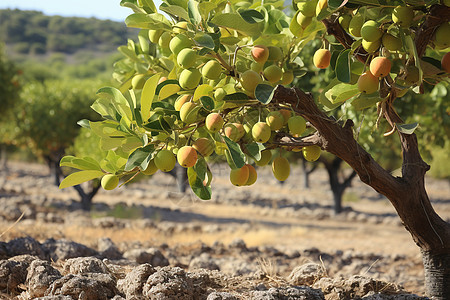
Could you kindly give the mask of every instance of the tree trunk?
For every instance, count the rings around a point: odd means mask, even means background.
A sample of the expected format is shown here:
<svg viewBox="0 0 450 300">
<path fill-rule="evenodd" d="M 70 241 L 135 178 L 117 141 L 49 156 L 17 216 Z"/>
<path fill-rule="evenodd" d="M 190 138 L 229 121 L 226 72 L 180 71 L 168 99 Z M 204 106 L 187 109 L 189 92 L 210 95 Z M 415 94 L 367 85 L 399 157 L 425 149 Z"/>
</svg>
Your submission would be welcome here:
<svg viewBox="0 0 450 300">
<path fill-rule="evenodd" d="M 100 184 L 96 185 L 92 185 L 92 183 L 90 183 L 90 192 L 86 192 L 81 185 L 77 185 L 73 187 L 78 193 L 80 197 L 81 204 L 82 210 L 86 211 L 90 211 L 92 207 L 92 201 L 94 197 L 97 193 L 100 187 Z"/>
<path fill-rule="evenodd" d="M 7 170 L 7 152 L 6 145 L 2 144 L 0 147 L 0 166 L 2 170 Z"/>
<path fill-rule="evenodd" d="M 429 251 L 422 251 L 422 254 L 425 272 L 425 279 L 427 292 L 429 295 L 433 295 L 431 299 L 450 299 L 450 254 L 433 254 Z"/>
<path fill-rule="evenodd" d="M 185 193 L 185 192 L 187 188 L 188 182 L 187 169 L 177 164 L 176 167 L 176 179 L 178 187 L 178 191 L 181 193 Z"/>
<path fill-rule="evenodd" d="M 315 163 L 312 164 L 311 168 L 308 168 L 308 162 L 302 157 L 302 170 L 304 175 L 303 178 L 303 185 L 305 189 L 309 189 L 310 186 L 309 181 L 309 175 L 313 172 L 314 172 L 317 167 L 317 164 Z"/>
</svg>

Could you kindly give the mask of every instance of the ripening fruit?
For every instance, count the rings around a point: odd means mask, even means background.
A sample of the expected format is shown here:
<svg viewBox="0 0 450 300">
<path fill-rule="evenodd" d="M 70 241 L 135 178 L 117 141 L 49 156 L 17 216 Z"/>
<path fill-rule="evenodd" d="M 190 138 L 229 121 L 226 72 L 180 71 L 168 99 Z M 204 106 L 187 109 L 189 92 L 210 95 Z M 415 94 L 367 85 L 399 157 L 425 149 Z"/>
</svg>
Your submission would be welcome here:
<svg viewBox="0 0 450 300">
<path fill-rule="evenodd" d="M 115 175 L 111 174 L 107 174 L 103 176 L 101 180 L 101 186 L 106 190 L 112 190 L 118 186 L 119 181 L 119 177 Z"/>
<path fill-rule="evenodd" d="M 409 27 L 411 24 L 413 20 L 414 16 L 414 12 L 412 8 L 413 7 L 405 6 L 398 6 L 396 7 L 395 7 L 392 13 L 392 21 L 397 24 L 398 24 L 402 27 Z"/>
<path fill-rule="evenodd" d="M 198 111 L 196 110 L 197 104 L 196 104 L 193 102 L 187 102 L 181 106 L 180 113 L 180 119 L 184 122 L 188 124 L 194 123 L 197 119 L 197 113 Z"/>
<path fill-rule="evenodd" d="M 254 71 L 250 70 L 248 70 L 243 73 L 242 73 L 240 78 L 241 80 L 242 87 L 247 91 L 253 93 L 255 90 L 256 86 L 262 82 L 262 79 L 260 75 Z"/>
<path fill-rule="evenodd" d="M 397 51 L 401 49 L 402 45 L 401 39 L 394 36 L 390 34 L 386 33 L 385 33 L 382 38 L 382 43 L 385 48 L 390 51 Z"/>
<path fill-rule="evenodd" d="M 191 69 L 184 69 L 181 73 L 179 77 L 179 82 L 180 86 L 184 89 L 192 89 L 196 88 L 199 84 L 201 79 L 201 74 L 199 70 L 198 72 L 198 69 L 193 68 Z"/>
<path fill-rule="evenodd" d="M 390 60 L 388 58 L 384 57 L 376 57 L 371 61 L 370 66 L 370 73 L 371 73 L 376 77 L 383 77 L 387 76 L 390 72 L 392 64 Z"/>
<path fill-rule="evenodd" d="M 351 22 L 352 17 L 351 15 L 345 14 L 346 15 L 341 15 L 338 20 L 340 25 L 341 25 L 344 30 L 347 31 L 349 30 L 350 20 Z"/>
<path fill-rule="evenodd" d="M 408 84 L 412 85 L 417 83 L 420 79 L 419 69 L 416 66 L 412 65 L 408 65 L 406 71 L 406 75 L 405 80 Z"/>
<path fill-rule="evenodd" d="M 281 84 L 286 85 L 287 85 L 293 82 L 294 76 L 293 71 L 288 70 L 283 72 L 283 75 L 281 79 Z"/>
<path fill-rule="evenodd" d="M 178 162 L 181 166 L 186 168 L 191 167 L 193 167 L 197 161 L 198 158 L 196 149 L 195 149 L 191 146 L 183 146 L 178 150 L 177 154 L 177 158 Z"/>
<path fill-rule="evenodd" d="M 211 113 L 206 117 L 205 121 L 205 125 L 208 130 L 209 131 L 213 133 L 217 132 L 223 127 L 224 121 L 222 117 L 219 113 Z"/>
<path fill-rule="evenodd" d="M 261 156 L 260 160 L 256 161 L 255 162 L 256 165 L 261 167 L 267 165 L 270 161 L 272 157 L 272 154 L 270 150 L 266 149 L 266 150 L 261 151 Z"/>
<path fill-rule="evenodd" d="M 224 128 L 224 132 L 225 136 L 226 136 L 233 141 L 238 141 L 239 139 L 239 132 L 235 125 L 230 123 L 227 123 Z"/>
<path fill-rule="evenodd" d="M 245 185 L 248 186 L 253 185 L 257 180 L 257 174 L 256 170 L 252 165 L 248 164 L 246 164 L 247 168 L 248 168 L 249 174 L 248 179 Z"/>
<path fill-rule="evenodd" d="M 370 42 L 363 39 L 362 41 L 362 45 L 364 49 L 365 50 L 369 53 L 373 53 L 377 51 L 380 48 L 381 44 L 381 39 L 379 39 L 373 42 Z"/>
<path fill-rule="evenodd" d="M 382 36 L 383 32 L 380 30 L 379 25 L 376 21 L 372 20 L 369 20 L 362 25 L 361 30 L 361 35 L 363 39 L 369 42 L 373 42 L 380 39 Z"/>
<path fill-rule="evenodd" d="M 297 3 L 298 10 L 304 15 L 308 17 L 314 17 L 315 15 L 316 10 L 317 0 L 307 0 L 307 1 L 299 3 Z"/>
<path fill-rule="evenodd" d="M 170 40 L 169 47 L 172 53 L 173 53 L 176 55 L 178 55 L 181 50 L 186 48 L 190 48 L 192 44 L 190 40 L 186 35 L 182 34 L 178 34 Z"/>
<path fill-rule="evenodd" d="M 278 47 L 274 46 L 270 46 L 268 47 L 269 53 L 269 57 L 268 55 L 267 61 L 281 61 L 283 57 L 282 50 Z"/>
<path fill-rule="evenodd" d="M 252 136 L 255 141 L 260 143 L 264 143 L 268 141 L 270 139 L 271 133 L 271 129 L 267 123 L 263 122 L 257 122 L 252 128 Z"/>
<path fill-rule="evenodd" d="M 258 63 L 256 62 L 252 62 L 250 66 L 250 69 L 258 73 L 262 72 L 263 68 L 263 64 Z"/>
<path fill-rule="evenodd" d="M 358 89 L 361 93 L 370 94 L 374 93 L 378 90 L 379 84 L 378 78 L 374 76 L 369 72 L 371 71 L 365 71 L 359 78 L 357 82 L 357 85 Z"/>
<path fill-rule="evenodd" d="M 269 50 L 266 46 L 262 45 L 256 45 L 252 47 L 251 54 L 254 60 L 259 63 L 264 64 L 267 60 L 269 56 Z"/>
<path fill-rule="evenodd" d="M 280 109 L 279 111 L 282 115 L 284 119 L 283 125 L 286 125 L 288 122 L 289 118 L 291 118 L 292 114 L 291 110 L 287 109 Z"/>
<path fill-rule="evenodd" d="M 155 164 L 154 159 L 151 159 L 146 169 L 140 172 L 143 174 L 146 175 L 152 175 L 156 173 L 158 169 Z"/>
<path fill-rule="evenodd" d="M 306 129 L 306 122 L 304 118 L 300 116 L 292 116 L 294 117 L 290 117 L 288 121 L 288 126 L 289 130 L 292 135 L 301 135 Z"/>
<path fill-rule="evenodd" d="M 327 68 L 330 64 L 331 58 L 331 52 L 327 49 L 320 49 L 316 51 L 313 57 L 313 61 L 314 65 L 318 68 L 323 69 Z"/>
<path fill-rule="evenodd" d="M 195 63 L 197 58 L 197 54 L 196 51 L 190 48 L 185 48 L 180 51 L 177 56 L 177 64 L 186 69 L 187 69 L 193 66 L 194 66 Z"/>
<path fill-rule="evenodd" d="M 214 151 L 215 147 L 215 143 L 213 140 L 206 138 L 198 138 L 192 145 L 192 147 L 200 153 L 203 157 L 207 157 L 211 155 Z"/>
<path fill-rule="evenodd" d="M 162 49 L 168 49 L 169 47 L 170 42 L 172 38 L 170 33 L 166 31 L 162 33 L 159 39 L 158 44 Z"/>
<path fill-rule="evenodd" d="M 230 123 L 235 126 L 238 132 L 238 140 L 242 138 L 245 134 L 246 133 L 243 124 L 239 123 Z"/>
<path fill-rule="evenodd" d="M 349 33 L 355 37 L 361 37 L 361 28 L 364 23 L 364 18 L 363 16 L 358 14 L 358 15 L 353 16 L 349 24 Z"/>
<path fill-rule="evenodd" d="M 434 39 L 434 43 L 437 47 L 442 48 L 446 48 L 450 46 L 450 23 L 447 22 L 438 27 L 435 32 Z"/>
<path fill-rule="evenodd" d="M 450 73 L 450 52 L 447 52 L 442 58 L 441 62 L 441 66 L 443 70 L 447 73 Z"/>
<path fill-rule="evenodd" d="M 180 111 L 182 106 L 187 102 L 189 102 L 192 96 L 193 95 L 187 94 L 186 94 L 178 97 L 174 103 L 174 107 L 176 111 Z"/>
<path fill-rule="evenodd" d="M 278 130 L 282 128 L 284 124 L 284 118 L 282 114 L 278 111 L 272 111 L 267 115 L 266 120 L 266 122 L 269 126 L 271 130 Z"/>
<path fill-rule="evenodd" d="M 303 151 L 303 155 L 306 160 L 311 162 L 315 161 L 319 158 L 321 153 L 321 149 L 320 147 L 316 145 L 311 145 L 313 146 L 305 146 L 302 151 Z"/>
<path fill-rule="evenodd" d="M 202 76 L 208 79 L 215 80 L 219 78 L 222 73 L 222 68 L 220 64 L 215 60 L 209 60 L 202 68 Z"/>
<path fill-rule="evenodd" d="M 214 92 L 214 98 L 216 101 L 220 101 L 227 95 L 226 91 L 222 88 L 217 88 Z"/>
<path fill-rule="evenodd" d="M 319 0 L 316 7 L 316 16 L 318 16 L 322 10 L 326 9 L 328 6 L 328 0 Z"/>
<path fill-rule="evenodd" d="M 246 164 L 242 168 L 232 169 L 231 168 L 230 175 L 230 180 L 233 185 L 238 186 L 242 186 L 246 185 L 247 182 L 249 177 L 249 170 Z"/>
<path fill-rule="evenodd" d="M 271 65 L 265 68 L 263 73 L 265 78 L 270 82 L 273 83 L 275 83 L 281 80 L 283 73 L 282 69 L 276 65 Z"/>
<path fill-rule="evenodd" d="M 171 151 L 166 149 L 164 149 L 159 151 L 156 155 L 154 159 L 155 164 L 158 169 L 164 172 L 168 172 L 172 170 L 175 166 L 176 161 L 175 157 Z"/>
<path fill-rule="evenodd" d="M 310 25 L 312 21 L 312 17 L 308 17 L 303 14 L 300 11 L 297 15 L 296 20 L 299 25 L 304 29 L 305 28 L 309 25 Z"/>
<path fill-rule="evenodd" d="M 131 82 L 133 90 L 134 89 L 142 89 L 146 81 L 146 75 L 144 74 L 138 74 L 133 77 Z"/>
<path fill-rule="evenodd" d="M 148 32 L 148 36 L 150 41 L 155 44 L 158 44 L 160 38 L 164 31 L 162 30 L 149 30 Z"/>
<path fill-rule="evenodd" d="M 284 181 L 289 177 L 290 173 L 290 165 L 287 159 L 283 157 L 279 156 L 273 160 L 272 165 L 272 171 L 274 175 L 275 178 L 280 181 Z"/>
</svg>

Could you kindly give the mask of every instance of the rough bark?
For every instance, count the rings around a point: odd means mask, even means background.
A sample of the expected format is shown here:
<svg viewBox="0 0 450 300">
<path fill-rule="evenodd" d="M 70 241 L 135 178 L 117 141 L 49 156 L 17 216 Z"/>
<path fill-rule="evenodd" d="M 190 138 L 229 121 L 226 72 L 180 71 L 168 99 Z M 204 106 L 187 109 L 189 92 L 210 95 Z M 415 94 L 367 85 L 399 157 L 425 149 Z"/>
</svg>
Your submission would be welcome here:
<svg viewBox="0 0 450 300">
<path fill-rule="evenodd" d="M 429 251 L 422 251 L 422 254 L 425 271 L 426 283 L 426 288 L 429 295 L 432 295 L 432 299 L 449 299 L 450 295 L 450 254 L 434 254 Z"/>
</svg>

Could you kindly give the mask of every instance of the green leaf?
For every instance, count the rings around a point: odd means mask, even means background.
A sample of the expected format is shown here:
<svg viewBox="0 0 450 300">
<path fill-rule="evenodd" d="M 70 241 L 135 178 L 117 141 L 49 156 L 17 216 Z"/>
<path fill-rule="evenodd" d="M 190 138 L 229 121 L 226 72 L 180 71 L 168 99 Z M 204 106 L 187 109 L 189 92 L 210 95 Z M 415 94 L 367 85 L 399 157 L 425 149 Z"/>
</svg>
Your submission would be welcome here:
<svg viewBox="0 0 450 300">
<path fill-rule="evenodd" d="M 127 118 L 129 122 L 133 117 L 132 109 L 129 102 L 128 101 L 118 89 L 113 87 L 102 87 L 104 88 L 100 88 L 97 92 L 97 96 L 101 98 L 109 100 L 113 105 L 115 109 L 123 118 Z"/>
<path fill-rule="evenodd" d="M 155 92 L 156 95 L 160 95 L 159 94 L 164 86 L 169 85 L 175 84 L 178 85 L 178 80 L 172 79 L 168 80 L 166 80 L 158 84 Z"/>
<path fill-rule="evenodd" d="M 141 116 L 143 121 L 145 122 L 149 119 L 150 115 L 150 111 L 152 102 L 155 95 L 157 85 L 160 78 L 160 74 L 156 74 L 148 79 L 144 85 L 141 96 Z"/>
<path fill-rule="evenodd" d="M 232 161 L 233 161 L 234 165 L 236 168 L 240 168 L 244 166 L 245 164 L 245 155 L 238 144 L 227 137 L 223 135 L 223 138 L 228 149 L 230 153 Z"/>
<path fill-rule="evenodd" d="M 203 184 L 203 180 L 200 179 L 192 166 L 187 169 L 188 180 L 192 190 L 197 196 L 198 197 L 203 200 L 210 200 L 211 198 L 212 192 L 210 187 L 208 186 L 204 186 Z"/>
<path fill-rule="evenodd" d="M 207 19 L 210 12 L 217 7 L 217 4 L 209 1 L 205 2 L 203 2 L 199 3 L 198 8 L 201 15 L 204 20 L 206 20 Z"/>
<path fill-rule="evenodd" d="M 153 1 L 151 0 L 141 0 L 142 5 L 148 14 L 149 13 L 156 13 L 157 11 L 156 7 Z"/>
<path fill-rule="evenodd" d="M 381 100 L 378 94 L 377 95 L 371 94 L 373 95 L 360 94 L 357 98 L 352 101 L 351 104 L 356 110 L 363 110 L 363 109 L 371 107 Z"/>
<path fill-rule="evenodd" d="M 339 103 L 345 101 L 358 94 L 359 92 L 356 85 L 352 85 L 344 83 L 340 83 L 333 86 L 327 91 L 325 93 L 326 98 L 332 103 L 334 104 Z"/>
<path fill-rule="evenodd" d="M 188 3 L 188 13 L 189 19 L 192 24 L 197 25 L 201 23 L 201 17 L 200 13 L 198 9 L 198 2 L 197 2 L 193 0 L 189 0 Z"/>
<path fill-rule="evenodd" d="M 61 189 L 81 184 L 82 183 L 100 177 L 104 175 L 104 172 L 96 170 L 86 170 L 84 171 L 76 172 L 71 174 L 64 179 L 60 184 L 59 189 Z"/>
<path fill-rule="evenodd" d="M 201 101 L 202 105 L 206 110 L 211 111 L 214 109 L 215 105 L 214 101 L 211 97 L 207 96 L 203 96 L 200 99 L 200 103 Z"/>
<path fill-rule="evenodd" d="M 125 166 L 125 171 L 130 171 L 136 167 L 142 167 L 140 168 L 144 170 L 147 168 L 148 164 L 152 158 L 152 153 L 153 153 L 155 149 L 153 145 L 147 145 L 147 146 L 140 148 L 137 149 L 132 153 L 129 156 Z"/>
<path fill-rule="evenodd" d="M 340 8 L 344 6 L 348 1 L 349 0 L 328 0 L 328 7 L 330 7 L 330 9 L 335 10 Z"/>
<path fill-rule="evenodd" d="M 79 126 L 87 129 L 90 129 L 90 123 L 89 123 L 90 121 L 86 119 L 81 119 L 83 120 L 79 120 L 77 123 Z"/>
<path fill-rule="evenodd" d="M 213 91 L 213 87 L 211 85 L 207 84 L 204 84 L 200 85 L 196 88 L 193 96 L 192 101 L 196 102 L 198 100 L 203 96 L 207 96 L 211 95 Z"/>
<path fill-rule="evenodd" d="M 221 26 L 229 28 L 234 29 L 244 34 L 252 37 L 256 37 L 261 34 L 261 30 L 259 24 L 255 23 L 256 24 L 250 24 L 245 21 L 239 14 L 233 13 L 225 13 L 221 14 L 218 14 L 210 21 L 220 27 Z"/>
<path fill-rule="evenodd" d="M 349 83 L 351 79 L 351 75 L 350 54 L 350 49 L 349 49 L 342 51 L 339 55 L 336 62 L 335 70 L 336 76 L 338 80 L 345 83 Z"/>
<path fill-rule="evenodd" d="M 255 96 L 257 100 L 263 104 L 268 104 L 272 100 L 274 91 L 275 90 L 271 85 L 263 84 L 258 84 L 256 87 L 255 92 Z"/>
<path fill-rule="evenodd" d="M 170 15 L 177 16 L 182 19 L 187 21 L 188 20 L 189 20 L 188 12 L 183 7 L 175 5 L 165 6 L 166 5 L 161 5 L 160 7 L 161 11 L 165 12 Z"/>
<path fill-rule="evenodd" d="M 256 160 L 260 160 L 261 158 L 261 151 L 265 149 L 265 147 L 263 144 L 254 142 L 256 143 L 252 143 L 244 145 L 244 147 L 246 151 L 252 158 Z"/>
<path fill-rule="evenodd" d="M 238 12 L 240 15 L 246 22 L 251 24 L 263 21 L 264 20 L 264 16 L 259 12 L 253 9 L 249 9 L 251 10 L 239 10 Z"/>
<path fill-rule="evenodd" d="M 249 98 L 245 93 L 239 92 L 235 92 L 237 93 L 228 94 L 222 99 L 225 101 L 236 101 L 249 100 Z"/>
<path fill-rule="evenodd" d="M 398 125 L 400 124 L 395 124 L 398 131 L 402 133 L 407 134 L 409 135 L 414 133 L 415 129 L 420 125 L 416 122 L 415 123 L 409 124 L 404 124 Z"/>
<path fill-rule="evenodd" d="M 83 158 L 79 158 L 72 156 L 66 156 L 62 158 L 60 162 L 60 166 L 75 168 L 81 170 L 96 170 L 101 171 L 100 165 L 99 165 L 97 161 L 88 157 Z"/>
<path fill-rule="evenodd" d="M 128 16 L 125 20 L 126 25 L 129 27 L 144 29 L 151 29 L 155 30 L 159 29 L 172 30 L 170 24 L 163 14 L 155 13 L 151 14 L 143 13 L 136 13 Z"/>
<path fill-rule="evenodd" d="M 195 43 L 198 45 L 198 46 L 208 48 L 206 49 L 214 50 L 215 46 L 215 44 L 213 38 L 208 34 L 202 32 L 198 32 L 194 38 Z"/>
</svg>

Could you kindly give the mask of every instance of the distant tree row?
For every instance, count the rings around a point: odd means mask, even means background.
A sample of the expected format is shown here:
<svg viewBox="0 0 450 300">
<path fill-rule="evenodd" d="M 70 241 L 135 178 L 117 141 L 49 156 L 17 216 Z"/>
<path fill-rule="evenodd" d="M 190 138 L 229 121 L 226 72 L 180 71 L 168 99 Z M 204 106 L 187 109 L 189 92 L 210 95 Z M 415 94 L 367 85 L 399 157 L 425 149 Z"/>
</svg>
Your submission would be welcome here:
<svg viewBox="0 0 450 300">
<path fill-rule="evenodd" d="M 103 50 L 107 46 L 115 47 L 124 44 L 128 37 L 132 36 L 134 31 L 126 27 L 125 24 L 108 20 L 101 20 L 93 18 L 67 17 L 55 16 L 46 16 L 42 12 L 34 11 L 28 11 L 5 9 L 7 10 L 0 10 L 0 40 L 9 45 L 14 44 L 14 51 L 19 53 L 42 54 L 49 52 L 54 52 L 73 53 L 80 49 L 90 48 L 94 49 L 101 45 Z"/>
</svg>

